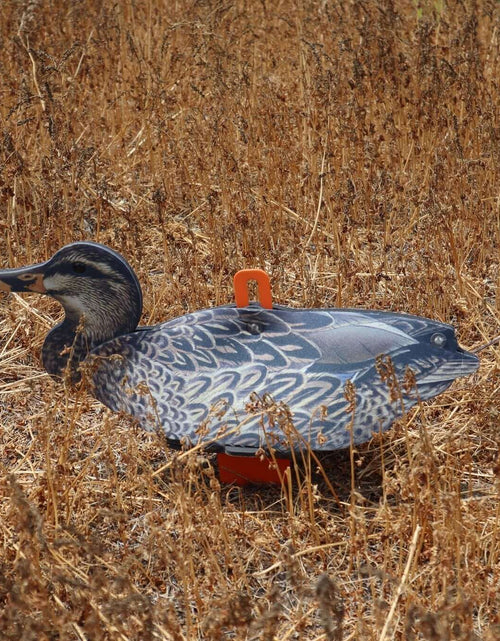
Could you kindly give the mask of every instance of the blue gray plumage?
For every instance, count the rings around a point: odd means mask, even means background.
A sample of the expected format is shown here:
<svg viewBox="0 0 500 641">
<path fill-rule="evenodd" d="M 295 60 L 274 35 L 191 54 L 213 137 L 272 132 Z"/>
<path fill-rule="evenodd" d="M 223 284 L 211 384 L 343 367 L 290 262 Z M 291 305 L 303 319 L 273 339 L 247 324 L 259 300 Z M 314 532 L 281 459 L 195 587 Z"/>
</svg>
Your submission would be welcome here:
<svg viewBox="0 0 500 641">
<path fill-rule="evenodd" d="M 210 449 L 234 452 L 272 447 L 284 455 L 307 444 L 315 451 L 329 451 L 368 441 L 374 434 L 388 429 L 394 420 L 420 400 L 430 399 L 448 388 L 455 378 L 477 371 L 479 358 L 459 348 L 453 327 L 447 324 L 407 314 L 355 309 L 294 309 L 277 305 L 269 310 L 253 304 L 243 309 L 230 305 L 195 312 L 152 327 L 137 328 L 143 302 L 139 284 L 133 270 L 119 254 L 102 245 L 81 242 L 64 247 L 45 263 L 24 269 L 0 271 L 0 288 L 9 291 L 36 291 L 49 294 L 61 302 L 66 312 L 65 320 L 48 334 L 42 352 L 43 364 L 52 375 L 61 375 L 67 365 L 74 382 L 79 379 L 81 362 L 92 382 L 95 396 L 114 411 L 123 411 L 138 419 L 146 430 L 162 429 L 171 445 L 203 443 Z M 352 382 L 354 398 L 346 399 L 346 382 Z M 387 376 L 383 376 L 387 361 L 382 357 L 391 357 Z"/>
</svg>

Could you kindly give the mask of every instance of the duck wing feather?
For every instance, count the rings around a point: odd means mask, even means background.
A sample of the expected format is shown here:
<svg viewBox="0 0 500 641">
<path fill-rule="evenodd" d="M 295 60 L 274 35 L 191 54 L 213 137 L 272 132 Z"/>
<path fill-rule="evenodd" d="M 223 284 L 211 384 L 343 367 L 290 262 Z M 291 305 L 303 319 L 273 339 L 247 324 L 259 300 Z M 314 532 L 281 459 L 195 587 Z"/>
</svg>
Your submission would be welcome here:
<svg viewBox="0 0 500 641">
<path fill-rule="evenodd" d="M 154 327 L 146 327 L 104 343 L 93 350 L 90 367 L 96 396 L 113 411 L 123 411 L 137 418 L 146 430 L 162 429 L 171 445 L 194 444 L 202 440 L 213 450 L 272 447 L 284 455 L 307 444 L 315 450 L 333 450 L 369 440 L 374 433 L 386 430 L 393 421 L 421 399 L 431 398 L 445 390 L 456 377 L 477 369 L 477 358 L 459 349 L 452 326 L 418 317 L 388 312 L 331 309 L 301 310 L 278 306 L 269 311 L 252 304 L 245 308 L 226 306 L 195 312 Z M 438 331 L 448 338 L 448 350 L 434 345 L 429 338 Z M 381 370 L 380 355 L 389 356 L 392 364 L 387 382 Z M 353 382 L 355 394 L 353 405 L 346 400 L 345 387 L 347 380 Z M 404 382 L 408 366 L 412 370 L 417 387 L 409 390 Z"/>
</svg>

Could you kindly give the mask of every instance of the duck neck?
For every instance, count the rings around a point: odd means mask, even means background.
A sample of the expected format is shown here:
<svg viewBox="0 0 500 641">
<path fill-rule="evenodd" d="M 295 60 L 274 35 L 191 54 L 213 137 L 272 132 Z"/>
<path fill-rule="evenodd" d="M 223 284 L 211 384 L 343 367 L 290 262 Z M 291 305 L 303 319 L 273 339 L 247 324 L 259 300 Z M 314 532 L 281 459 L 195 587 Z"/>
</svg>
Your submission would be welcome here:
<svg viewBox="0 0 500 641">
<path fill-rule="evenodd" d="M 112 324 L 103 322 L 91 322 L 82 315 L 75 315 L 66 308 L 66 316 L 63 322 L 54 327 L 47 336 L 44 342 L 42 350 L 42 362 L 47 372 L 53 377 L 63 377 L 68 374 L 72 383 L 77 383 L 81 378 L 80 365 L 87 357 L 91 351 L 99 345 L 117 336 L 132 332 L 136 329 L 137 319 L 134 314 L 121 319 L 121 322 L 116 322 Z"/>
<path fill-rule="evenodd" d="M 89 284 L 83 281 L 80 289 L 76 294 L 72 291 L 60 292 L 50 294 L 63 306 L 65 313 L 64 321 L 52 329 L 46 337 L 42 351 L 42 361 L 47 372 L 53 376 L 62 377 L 68 371 L 71 382 L 77 382 L 81 377 L 79 365 L 85 360 L 91 351 L 103 343 L 116 337 L 133 332 L 136 328 L 142 311 L 142 297 L 139 284 L 132 271 L 126 278 L 102 279 Z"/>
<path fill-rule="evenodd" d="M 66 317 L 64 321 L 52 329 L 45 339 L 42 350 L 42 362 L 47 372 L 52 376 L 63 377 L 67 371 L 72 382 L 77 383 L 81 377 L 79 365 L 88 355 L 92 349 L 114 335 L 99 335 L 86 329 L 84 319 L 78 323 L 73 319 Z"/>
</svg>

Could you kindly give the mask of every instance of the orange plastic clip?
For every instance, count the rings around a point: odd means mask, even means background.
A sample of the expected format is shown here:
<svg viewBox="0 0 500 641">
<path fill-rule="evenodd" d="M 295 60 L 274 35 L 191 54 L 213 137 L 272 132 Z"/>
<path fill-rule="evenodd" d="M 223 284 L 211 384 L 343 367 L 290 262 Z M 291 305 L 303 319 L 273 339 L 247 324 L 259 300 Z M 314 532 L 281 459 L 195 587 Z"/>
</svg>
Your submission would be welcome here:
<svg viewBox="0 0 500 641">
<path fill-rule="evenodd" d="M 234 282 L 235 299 L 237 307 L 246 307 L 249 305 L 248 282 L 251 280 L 256 280 L 258 287 L 258 295 L 261 306 L 268 309 L 272 309 L 272 299 L 270 279 L 266 272 L 260 269 L 245 269 L 237 272 L 234 276 L 233 282 Z"/>
</svg>

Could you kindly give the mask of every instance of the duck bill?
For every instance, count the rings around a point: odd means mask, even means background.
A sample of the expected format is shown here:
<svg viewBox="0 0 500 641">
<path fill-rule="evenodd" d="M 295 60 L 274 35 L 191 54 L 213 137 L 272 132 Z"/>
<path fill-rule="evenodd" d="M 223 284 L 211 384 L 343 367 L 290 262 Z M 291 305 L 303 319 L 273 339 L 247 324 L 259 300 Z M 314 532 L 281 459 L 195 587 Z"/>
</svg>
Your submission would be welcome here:
<svg viewBox="0 0 500 641">
<path fill-rule="evenodd" d="M 0 291 L 9 292 L 27 292 L 48 293 L 43 282 L 45 264 L 37 264 L 26 268 L 14 269 L 0 270 Z"/>
</svg>

